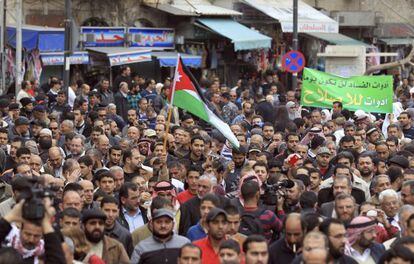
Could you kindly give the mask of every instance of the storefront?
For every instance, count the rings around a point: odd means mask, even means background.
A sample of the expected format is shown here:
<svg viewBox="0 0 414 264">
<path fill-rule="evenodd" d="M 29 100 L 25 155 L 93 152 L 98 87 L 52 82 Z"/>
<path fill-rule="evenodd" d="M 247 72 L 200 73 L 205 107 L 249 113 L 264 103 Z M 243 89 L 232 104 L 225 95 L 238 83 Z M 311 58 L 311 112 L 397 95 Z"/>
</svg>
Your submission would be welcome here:
<svg viewBox="0 0 414 264">
<path fill-rule="evenodd" d="M 205 0 L 178 0 L 171 3 L 145 4 L 156 9 L 170 14 L 169 18 L 176 29 L 177 40 L 176 49 L 181 52 L 201 57 L 201 62 L 200 67 L 192 70 L 198 80 L 213 77 L 219 77 L 222 82 L 228 85 L 234 85 L 241 76 L 246 72 L 257 71 L 260 61 L 260 57 L 264 57 L 263 54 L 269 51 L 272 45 L 271 38 L 253 29 L 247 27 L 236 21 L 233 17 L 240 18 L 243 14 L 230 8 L 222 7 Z"/>
<path fill-rule="evenodd" d="M 131 27 L 127 28 L 121 27 L 81 27 L 81 33 L 82 45 L 85 50 L 89 52 L 91 59 L 90 68 L 90 72 L 96 73 L 89 80 L 93 83 L 98 81 L 100 77 L 105 76 L 112 81 L 120 71 L 120 66 L 127 65 L 131 68 L 132 72 L 143 76 L 161 81 L 166 77 L 171 75 L 171 70 L 166 68 L 175 66 L 177 58 L 177 53 L 175 50 L 175 30 L 172 28 L 143 28 Z M 201 57 L 196 55 L 191 55 L 183 53 L 181 55 L 185 62 L 188 62 L 190 67 L 200 67 Z"/>
<path fill-rule="evenodd" d="M 41 54 L 49 52 L 63 52 L 64 46 L 64 30 L 61 28 L 56 28 L 24 25 L 22 29 L 23 66 L 23 78 L 27 80 L 37 79 L 41 81 L 47 76 L 54 74 L 54 75 L 61 76 L 63 68 L 46 67 L 42 67 Z M 10 25 L 7 29 L 7 46 L 6 85 L 7 86 L 14 81 L 15 73 L 15 59 L 16 37 L 16 28 Z"/>
<path fill-rule="evenodd" d="M 414 41 L 414 29 L 410 25 L 402 23 L 385 23 L 381 25 L 381 30 L 377 30 L 375 37 L 377 40 L 377 44 L 382 52 L 394 52 L 398 53 L 398 57 L 385 57 L 383 62 L 390 62 L 402 59 L 406 57 L 412 49 L 411 45 Z M 398 67 L 388 70 L 388 74 L 401 74 L 401 78 L 410 77 L 414 80 L 414 76 L 410 76 L 410 74 L 414 69 L 411 65 L 406 65 L 404 68 Z"/>
<path fill-rule="evenodd" d="M 270 50 L 272 43 L 272 39 L 231 19 L 219 18 L 196 18 L 194 25 L 201 31 L 206 31 L 215 35 L 203 33 L 199 34 L 199 39 L 208 45 L 206 56 L 208 60 L 205 64 L 205 69 L 211 69 L 220 77 L 225 84 L 230 85 L 236 84 L 238 79 L 246 73 L 255 72 L 264 68 L 265 60 L 264 62 L 265 54 Z M 203 35 L 207 37 L 203 40 Z"/>
<path fill-rule="evenodd" d="M 52 75 L 55 76 L 59 76 L 63 73 L 64 67 L 64 56 L 63 52 L 44 52 L 39 54 L 40 56 L 43 67 L 43 74 L 41 75 L 40 82 L 43 83 L 47 81 L 48 77 Z M 72 74 L 80 77 L 76 79 L 81 79 L 81 74 L 87 70 L 87 66 L 90 62 L 88 52 L 81 51 L 77 51 L 70 55 L 69 60 L 71 66 Z"/>
<path fill-rule="evenodd" d="M 290 50 L 292 45 L 293 29 L 293 4 L 291 0 L 239 0 L 235 5 L 235 9 L 243 13 L 243 17 L 239 22 L 253 26 L 263 32 L 267 32 L 273 29 L 274 34 L 270 35 L 273 39 L 274 46 L 272 52 L 268 57 L 269 62 L 268 68 L 272 70 L 278 70 L 281 78 L 285 85 L 289 88 L 290 75 L 283 72 L 281 68 L 281 59 L 284 54 Z M 354 39 L 339 33 L 339 26 L 338 22 L 322 12 L 299 0 L 298 3 L 298 18 L 299 50 L 305 55 L 306 61 L 306 66 L 323 70 L 324 68 L 324 62 L 323 58 L 319 58 L 317 54 L 324 51 L 325 45 L 354 45 L 370 47 L 370 45 Z"/>
</svg>

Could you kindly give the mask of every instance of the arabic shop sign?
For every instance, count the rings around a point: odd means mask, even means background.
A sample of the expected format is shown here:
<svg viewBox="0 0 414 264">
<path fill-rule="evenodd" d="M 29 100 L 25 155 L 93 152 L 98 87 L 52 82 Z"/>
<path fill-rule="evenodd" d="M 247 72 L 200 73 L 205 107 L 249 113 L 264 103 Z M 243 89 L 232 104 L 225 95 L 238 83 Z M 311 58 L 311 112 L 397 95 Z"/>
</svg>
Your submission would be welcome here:
<svg viewBox="0 0 414 264">
<path fill-rule="evenodd" d="M 120 47 L 124 46 L 126 33 L 126 27 L 81 27 L 80 33 L 82 34 L 82 41 L 84 47 Z"/>
<path fill-rule="evenodd" d="M 144 51 L 129 52 L 114 54 L 112 54 L 108 55 L 109 61 L 111 66 L 123 65 L 128 64 L 142 62 L 150 61 L 152 60 L 151 56 L 151 52 L 147 50 L 142 50 Z"/>
<path fill-rule="evenodd" d="M 174 44 L 175 31 L 171 28 L 128 28 L 128 33 L 130 36 L 131 43 L 131 47 L 148 47 L 154 49 L 174 49 L 175 45 Z"/>
<path fill-rule="evenodd" d="M 331 108 L 334 101 L 339 101 L 343 103 L 344 108 L 354 111 L 360 109 L 369 112 L 388 113 L 392 113 L 393 93 L 393 83 L 392 76 L 388 75 L 376 76 L 358 76 L 345 78 L 311 69 L 305 68 L 303 76 L 303 82 L 301 94 L 301 105 L 327 108 Z"/>
<path fill-rule="evenodd" d="M 55 66 L 64 65 L 64 56 L 63 52 L 56 52 L 52 53 L 42 53 L 40 54 L 43 66 Z M 76 52 L 69 56 L 70 63 L 71 65 L 78 64 L 89 64 L 89 56 L 88 52 Z"/>
</svg>

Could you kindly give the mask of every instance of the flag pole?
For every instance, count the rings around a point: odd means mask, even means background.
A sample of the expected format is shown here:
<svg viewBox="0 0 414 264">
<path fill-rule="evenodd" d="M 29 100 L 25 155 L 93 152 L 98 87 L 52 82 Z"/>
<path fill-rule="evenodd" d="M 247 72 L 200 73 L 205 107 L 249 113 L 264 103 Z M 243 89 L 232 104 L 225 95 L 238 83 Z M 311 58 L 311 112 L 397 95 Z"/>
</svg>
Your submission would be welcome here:
<svg viewBox="0 0 414 264">
<path fill-rule="evenodd" d="M 163 149 L 164 153 L 167 153 L 167 141 L 170 128 L 171 119 L 173 108 L 173 102 L 175 90 L 176 83 L 178 75 L 178 66 L 180 62 L 180 55 L 178 52 L 177 57 L 177 62 L 174 75 L 173 83 L 172 87 L 171 96 L 170 102 L 168 108 L 168 113 L 167 118 L 166 129 L 164 135 Z"/>
</svg>

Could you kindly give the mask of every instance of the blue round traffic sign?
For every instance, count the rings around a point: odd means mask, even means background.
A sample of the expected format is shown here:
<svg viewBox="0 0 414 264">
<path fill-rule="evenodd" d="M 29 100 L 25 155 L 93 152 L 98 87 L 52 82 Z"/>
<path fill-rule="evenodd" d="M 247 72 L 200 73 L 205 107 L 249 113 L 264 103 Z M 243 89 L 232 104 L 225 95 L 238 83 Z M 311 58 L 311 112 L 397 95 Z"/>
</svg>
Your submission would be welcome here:
<svg viewBox="0 0 414 264">
<path fill-rule="evenodd" d="M 282 68 L 286 71 L 292 73 L 297 73 L 303 70 L 305 66 L 305 58 L 303 54 L 301 52 L 297 51 L 291 51 L 287 53 L 282 57 Z"/>
</svg>

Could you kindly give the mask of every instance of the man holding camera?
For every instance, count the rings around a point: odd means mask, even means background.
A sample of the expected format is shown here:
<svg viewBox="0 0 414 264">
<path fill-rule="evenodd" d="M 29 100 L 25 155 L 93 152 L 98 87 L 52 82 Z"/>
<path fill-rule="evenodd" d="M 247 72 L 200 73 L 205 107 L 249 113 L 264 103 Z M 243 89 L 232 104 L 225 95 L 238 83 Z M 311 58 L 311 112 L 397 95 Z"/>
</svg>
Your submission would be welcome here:
<svg viewBox="0 0 414 264">
<path fill-rule="evenodd" d="M 10 247 L 14 248 L 21 256 L 26 263 L 39 263 L 39 258 L 43 258 L 44 263 L 60 263 L 65 264 L 66 262 L 60 239 L 58 235 L 54 230 L 52 226 L 52 219 L 55 213 L 55 211 L 49 198 L 44 198 L 44 216 L 42 219 L 30 220 L 24 218 L 32 218 L 27 216 L 23 217 L 23 206 L 26 200 L 22 200 L 13 207 L 13 209 L 0 219 L 0 243 L 3 243 Z M 16 224 L 18 224 L 22 227 L 18 229 Z"/>
<path fill-rule="evenodd" d="M 282 223 L 276 215 L 271 211 L 259 206 L 260 194 L 260 188 L 258 182 L 251 180 L 250 181 L 244 182 L 241 188 L 241 197 L 244 203 L 243 212 L 241 217 L 242 225 L 240 232 L 246 235 L 257 234 L 263 235 L 268 241 L 272 241 L 277 238 L 282 228 Z M 281 210 L 282 216 L 283 218 L 284 214 Z"/>
</svg>

